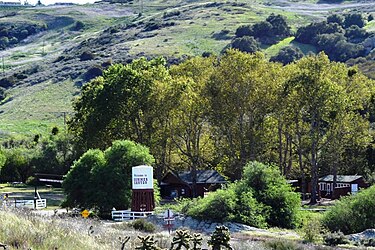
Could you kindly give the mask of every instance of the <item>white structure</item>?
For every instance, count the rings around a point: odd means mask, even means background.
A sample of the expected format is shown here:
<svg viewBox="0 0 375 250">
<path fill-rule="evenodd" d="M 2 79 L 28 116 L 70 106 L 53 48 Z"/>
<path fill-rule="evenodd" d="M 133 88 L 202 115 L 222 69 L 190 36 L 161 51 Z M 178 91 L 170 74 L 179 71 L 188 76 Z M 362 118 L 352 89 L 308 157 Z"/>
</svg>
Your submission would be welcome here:
<svg viewBox="0 0 375 250">
<path fill-rule="evenodd" d="M 36 210 L 42 209 L 47 207 L 46 203 L 46 199 L 39 199 L 35 200 L 35 204 L 34 205 L 34 200 L 16 200 L 15 199 L 14 204 L 16 208 L 21 208 L 38 209 Z"/>
<path fill-rule="evenodd" d="M 146 189 L 153 189 L 153 169 L 151 166 L 141 165 L 142 166 L 137 166 L 132 168 L 132 188 L 133 190 Z"/>
<path fill-rule="evenodd" d="M 112 218 L 114 221 L 118 221 L 133 220 L 140 218 L 145 218 L 149 215 L 151 215 L 154 213 L 152 212 L 141 212 L 126 210 L 120 210 L 118 211 L 114 210 L 110 213 L 112 214 Z"/>
</svg>

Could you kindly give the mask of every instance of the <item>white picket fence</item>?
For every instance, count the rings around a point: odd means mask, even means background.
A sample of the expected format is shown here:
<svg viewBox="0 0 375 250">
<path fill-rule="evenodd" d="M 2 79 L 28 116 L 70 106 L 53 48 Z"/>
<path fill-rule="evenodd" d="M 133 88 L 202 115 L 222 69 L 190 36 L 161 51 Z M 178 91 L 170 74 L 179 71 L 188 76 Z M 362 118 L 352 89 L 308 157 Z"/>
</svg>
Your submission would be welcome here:
<svg viewBox="0 0 375 250">
<path fill-rule="evenodd" d="M 146 212 L 141 212 L 126 210 L 113 210 L 112 213 L 112 219 L 116 221 L 120 221 L 133 220 L 140 218 L 145 218 L 149 215 L 152 215 L 153 213 L 152 211 Z"/>
<path fill-rule="evenodd" d="M 34 209 L 34 200 L 15 200 L 14 203 L 14 207 L 19 208 L 25 208 Z M 47 207 L 47 203 L 46 199 L 38 199 L 36 200 L 35 209 L 42 209 Z"/>
</svg>

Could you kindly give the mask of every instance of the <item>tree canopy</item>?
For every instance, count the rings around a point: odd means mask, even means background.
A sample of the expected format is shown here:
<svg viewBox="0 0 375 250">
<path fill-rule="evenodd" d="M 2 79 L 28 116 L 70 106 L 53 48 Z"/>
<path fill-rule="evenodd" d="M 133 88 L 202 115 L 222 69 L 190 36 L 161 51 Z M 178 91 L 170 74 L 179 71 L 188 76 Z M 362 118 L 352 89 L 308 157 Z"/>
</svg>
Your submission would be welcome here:
<svg viewBox="0 0 375 250">
<path fill-rule="evenodd" d="M 303 58 L 297 62 L 286 65 L 270 62 L 260 53 L 249 54 L 230 49 L 219 58 L 211 56 L 191 58 L 180 64 L 169 67 L 160 59 L 147 60 L 139 59 L 127 65 L 113 65 L 99 77 L 84 86 L 82 94 L 75 103 L 76 114 L 68 125 L 83 149 L 97 148 L 106 149 L 113 140 L 131 139 L 148 147 L 155 158 L 155 177 L 159 178 L 169 169 L 179 169 L 190 170 L 194 173 L 197 169 L 214 168 L 232 179 L 239 179 L 242 175 L 242 169 L 246 162 L 254 160 L 277 164 L 281 173 L 287 177 L 307 179 L 312 178 L 315 183 L 318 175 L 337 171 L 354 174 L 370 174 L 374 164 L 368 157 L 368 149 L 372 140 L 369 120 L 375 83 L 353 68 L 349 68 L 343 64 L 331 62 L 324 53 Z"/>
<path fill-rule="evenodd" d="M 127 140 L 123 141 L 115 141 L 112 146 L 105 150 L 104 152 L 98 149 L 92 149 L 83 154 L 80 159 L 76 161 L 64 180 L 63 185 L 64 191 L 67 196 L 64 205 L 70 207 L 79 207 L 96 209 L 102 214 L 108 213 L 114 206 L 117 209 L 126 209 L 130 207 L 131 199 L 131 175 L 132 167 L 140 165 L 151 165 L 154 161 L 153 156 L 149 154 L 148 148 L 130 141 Z"/>
</svg>

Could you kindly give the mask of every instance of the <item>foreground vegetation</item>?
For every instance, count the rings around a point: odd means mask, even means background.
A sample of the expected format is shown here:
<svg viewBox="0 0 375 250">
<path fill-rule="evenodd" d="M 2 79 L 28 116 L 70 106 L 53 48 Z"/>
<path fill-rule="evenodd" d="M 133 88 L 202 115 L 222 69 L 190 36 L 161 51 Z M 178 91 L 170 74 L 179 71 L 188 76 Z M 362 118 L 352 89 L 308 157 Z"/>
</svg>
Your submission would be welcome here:
<svg viewBox="0 0 375 250">
<path fill-rule="evenodd" d="M 237 182 L 230 184 L 225 188 L 209 194 L 207 197 L 190 200 L 186 199 L 179 201 L 179 211 L 198 219 L 203 220 L 209 220 L 222 222 L 225 221 L 234 221 L 260 228 L 269 227 L 294 228 L 301 225 L 300 209 L 301 205 L 301 201 L 298 194 L 294 192 L 274 166 L 269 166 L 256 162 L 250 162 L 245 166 L 242 179 Z"/>
<path fill-rule="evenodd" d="M 324 225 L 328 227 L 332 231 L 340 231 L 346 234 L 362 232 L 363 231 L 370 228 L 375 228 L 375 185 L 360 192 L 354 196 L 350 196 L 341 198 L 340 201 L 335 204 L 335 206 L 326 213 L 323 220 Z"/>
<path fill-rule="evenodd" d="M 255 160 L 277 164 L 281 173 L 289 178 L 301 178 L 304 183 L 307 174 L 312 180 L 312 198 L 314 204 L 318 176 L 333 172 L 362 174 L 370 176 L 374 171 L 374 163 L 371 159 L 372 149 L 370 145 L 373 140 L 370 127 L 374 112 L 373 96 L 375 83 L 353 68 L 348 68 L 344 64 L 332 62 L 322 53 L 316 56 L 305 57 L 296 63 L 284 66 L 267 61 L 262 54 L 248 54 L 229 49 L 222 57 L 196 57 L 170 68 L 166 67 L 163 59 L 154 59 L 150 61 L 143 59 L 136 60 L 127 65 L 113 65 L 99 77 L 84 86 L 81 95 L 74 104 L 75 115 L 69 123 L 69 128 L 80 148 L 108 148 L 113 140 L 129 138 L 150 148 L 150 152 L 155 158 L 155 170 L 158 180 L 167 168 L 195 169 L 216 168 L 233 180 L 241 178 L 244 165 L 249 161 Z"/>
</svg>

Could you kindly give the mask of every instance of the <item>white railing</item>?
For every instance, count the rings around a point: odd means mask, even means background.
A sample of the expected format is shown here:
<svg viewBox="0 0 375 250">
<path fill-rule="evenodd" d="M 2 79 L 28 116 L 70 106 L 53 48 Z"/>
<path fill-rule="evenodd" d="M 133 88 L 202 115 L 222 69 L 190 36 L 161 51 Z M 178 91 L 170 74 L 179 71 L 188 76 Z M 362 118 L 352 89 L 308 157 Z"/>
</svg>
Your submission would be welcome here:
<svg viewBox="0 0 375 250">
<path fill-rule="evenodd" d="M 14 202 L 14 206 L 17 208 L 25 208 L 34 209 L 34 200 L 15 200 Z M 38 199 L 36 200 L 35 209 L 42 209 L 47 207 L 46 204 L 46 199 Z"/>
<path fill-rule="evenodd" d="M 152 215 L 153 213 L 152 211 L 146 212 L 142 212 L 126 210 L 116 210 L 112 211 L 112 219 L 116 221 L 134 220 L 140 218 L 145 218 L 149 215 Z"/>
<path fill-rule="evenodd" d="M 47 203 L 46 199 L 39 199 L 37 200 L 36 201 L 36 209 L 42 209 L 47 207 Z"/>
</svg>

